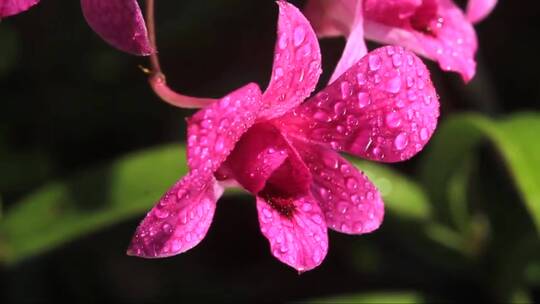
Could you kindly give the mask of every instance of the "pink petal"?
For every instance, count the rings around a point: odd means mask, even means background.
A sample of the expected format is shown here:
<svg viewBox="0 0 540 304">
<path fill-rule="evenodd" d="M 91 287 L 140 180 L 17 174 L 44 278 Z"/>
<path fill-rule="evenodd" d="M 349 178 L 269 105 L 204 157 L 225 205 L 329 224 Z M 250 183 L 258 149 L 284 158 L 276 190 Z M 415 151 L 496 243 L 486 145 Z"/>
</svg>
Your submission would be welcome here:
<svg viewBox="0 0 540 304">
<path fill-rule="evenodd" d="M 349 30 L 355 19 L 355 9 L 358 1 L 354 0 L 308 0 L 304 10 L 305 15 L 312 25 L 318 37 L 330 37 L 343 35 L 348 36 Z"/>
<path fill-rule="evenodd" d="M 147 258 L 158 258 L 172 256 L 186 251 L 197 245 L 205 236 L 211 223 L 215 209 L 217 199 L 221 196 L 223 190 L 211 175 L 204 176 L 194 173 L 186 176 L 172 187 L 146 216 L 137 229 L 127 252 L 127 254 Z"/>
<path fill-rule="evenodd" d="M 359 171 L 337 153 L 327 148 L 311 144 L 297 143 L 295 146 L 312 173 L 313 179 L 312 190 L 313 196 L 318 202 L 324 213 L 326 222 L 329 227 L 337 231 L 349 234 L 361 234 L 371 232 L 378 228 L 382 222 L 384 214 L 384 206 L 379 192 L 364 174 Z"/>
<path fill-rule="evenodd" d="M 277 259 L 301 272 L 313 269 L 318 266 L 322 262 L 326 255 L 328 247 L 328 240 L 326 224 L 322 212 L 317 204 L 310 195 L 297 197 L 293 200 L 294 210 L 290 216 L 284 215 L 271 206 L 272 203 L 260 197 L 257 197 L 257 207 L 260 227 L 263 234 L 269 241 L 272 253 Z"/>
<path fill-rule="evenodd" d="M 315 34 L 309 23 L 297 8 L 285 1 L 278 1 L 279 9 L 278 30 L 275 51 L 272 75 L 268 87 L 263 96 L 264 108 L 261 115 L 267 118 L 277 117 L 299 104 L 307 98 L 315 88 L 321 72 L 321 55 L 317 39 Z"/>
<path fill-rule="evenodd" d="M 188 147 L 187 151 L 189 168 L 192 170 L 196 169 L 202 172 L 215 172 L 225 160 L 232 150 L 240 138 L 254 123 L 262 104 L 261 99 L 261 92 L 259 88 L 256 84 L 248 84 L 207 107 L 194 114 L 188 121 Z"/>
<path fill-rule="evenodd" d="M 348 36 L 347 40 L 342 56 L 335 69 L 330 79 L 329 83 L 333 82 L 354 64 L 364 56 L 367 54 L 367 48 L 364 39 L 363 19 L 362 8 L 362 1 L 358 1 L 355 8 L 356 11 L 355 16 L 354 25 L 352 31 Z"/>
<path fill-rule="evenodd" d="M 83 14 L 91 28 L 106 41 L 113 46 L 123 51 L 136 55 L 151 55 L 155 50 L 151 47 L 142 13 L 136 0 L 81 0 Z"/>
<path fill-rule="evenodd" d="M 400 47 L 388 46 L 372 51 L 333 83 L 277 122 L 287 135 L 308 141 L 326 144 L 334 149 L 346 151 L 368 159 L 386 162 L 394 162 L 408 159 L 420 151 L 428 141 L 436 126 L 439 113 L 439 102 L 427 69 L 418 57 Z"/>
<path fill-rule="evenodd" d="M 465 81 L 469 81 L 475 74 L 476 64 L 474 58 L 477 48 L 477 40 L 475 32 L 471 24 L 466 18 L 461 10 L 450 0 L 438 0 L 437 17 L 427 26 L 425 31 L 420 31 L 414 28 L 410 25 L 406 26 L 397 27 L 392 24 L 388 24 L 372 19 L 378 16 L 373 16 L 365 15 L 364 31 L 367 38 L 385 43 L 402 45 L 422 55 L 434 60 L 438 61 L 442 69 L 448 71 L 454 71 L 460 73 Z M 427 32 L 428 28 L 431 32 Z"/>
<path fill-rule="evenodd" d="M 266 182 L 273 172 L 283 164 L 288 156 L 288 145 L 275 127 L 267 123 L 259 123 L 250 128 L 248 132 L 244 134 L 224 164 L 229 168 L 231 176 L 246 189 L 252 193 L 257 193 L 265 186 Z"/>
<path fill-rule="evenodd" d="M 496 5 L 498 0 L 469 0 L 468 3 L 466 12 L 467 18 L 470 22 L 476 23 L 480 21 L 489 15 Z"/>
<path fill-rule="evenodd" d="M 1 0 L 0 3 L 0 18 L 2 18 L 18 14 L 27 10 L 38 3 L 40 1 L 38 0 Z"/>
<path fill-rule="evenodd" d="M 364 0 L 364 14 L 371 19 L 388 25 L 397 26 L 401 26 L 407 23 L 409 18 L 410 18 L 415 14 L 417 9 L 423 4 L 423 0 L 387 0 L 383 1 L 377 0 Z"/>
</svg>

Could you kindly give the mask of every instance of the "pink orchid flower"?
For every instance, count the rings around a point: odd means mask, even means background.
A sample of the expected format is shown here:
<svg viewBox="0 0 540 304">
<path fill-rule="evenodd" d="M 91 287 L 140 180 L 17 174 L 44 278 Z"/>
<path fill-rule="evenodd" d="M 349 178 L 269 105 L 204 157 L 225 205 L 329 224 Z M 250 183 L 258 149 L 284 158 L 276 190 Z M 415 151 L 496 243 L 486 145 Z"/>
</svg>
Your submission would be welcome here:
<svg viewBox="0 0 540 304">
<path fill-rule="evenodd" d="M 125 52 L 137 55 L 149 55 L 154 52 L 149 40 L 144 20 L 139 6 L 136 0 L 81 0 L 81 5 L 83 13 L 89 25 L 100 37 L 113 46 Z M 27 10 L 38 3 L 40 0 L 0 0 L 0 18 L 6 17 L 18 14 Z"/>
<path fill-rule="evenodd" d="M 277 259 L 301 272 L 315 268 L 324 260 L 328 249 L 328 228 L 347 234 L 360 234 L 372 232 L 382 223 L 384 211 L 381 195 L 371 181 L 336 151 L 341 151 L 379 162 L 395 162 L 405 160 L 422 150 L 434 131 L 439 113 L 439 102 L 427 69 L 418 57 L 400 47 L 387 46 L 375 50 L 357 62 L 332 84 L 304 102 L 315 88 L 320 75 L 321 55 L 316 35 L 308 22 L 298 9 L 286 2 L 279 1 L 278 35 L 275 50 L 272 76 L 266 92 L 262 93 L 256 84 L 248 84 L 194 114 L 188 121 L 187 150 L 189 173 L 172 187 L 146 216 L 137 229 L 128 250 L 128 254 L 146 258 L 168 257 L 190 250 L 205 237 L 211 223 L 218 199 L 226 186 L 239 185 L 255 196 L 261 232 L 269 241 L 272 253 Z"/>
<path fill-rule="evenodd" d="M 384 43 L 397 44 L 412 49 L 417 53 L 438 62 L 442 70 L 458 72 L 466 82 L 472 79 L 476 70 L 476 63 L 474 58 L 477 48 L 477 38 L 472 23 L 477 22 L 486 17 L 495 6 L 497 0 L 469 0 L 466 15 L 462 11 L 459 7 L 450 0 L 310 0 L 305 9 L 307 17 L 313 24 L 319 36 L 326 37 L 343 35 L 347 37 L 347 43 L 342 57 L 331 79 L 332 82 L 353 63 L 363 56 L 367 52 L 364 38 Z"/>
</svg>

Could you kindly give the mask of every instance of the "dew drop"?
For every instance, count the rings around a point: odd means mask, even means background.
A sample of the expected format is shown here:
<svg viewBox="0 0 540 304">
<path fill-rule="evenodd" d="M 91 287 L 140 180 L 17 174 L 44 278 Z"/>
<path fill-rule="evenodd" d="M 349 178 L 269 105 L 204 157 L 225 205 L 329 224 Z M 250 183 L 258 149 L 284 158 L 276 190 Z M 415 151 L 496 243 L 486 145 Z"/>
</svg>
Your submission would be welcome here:
<svg viewBox="0 0 540 304">
<path fill-rule="evenodd" d="M 287 44 L 287 39 L 288 39 L 286 35 L 284 34 L 282 34 L 279 40 L 278 44 L 280 49 L 282 49 L 282 50 L 286 48 L 288 43 Z"/>
<path fill-rule="evenodd" d="M 401 119 L 399 113 L 395 112 L 392 112 L 387 114 L 385 119 L 387 126 L 391 128 L 395 128 L 399 127 L 401 123 Z"/>
<path fill-rule="evenodd" d="M 337 204 L 337 211 L 341 213 L 341 214 L 345 214 L 347 212 L 349 205 L 347 202 L 343 201 L 342 201 Z"/>
<path fill-rule="evenodd" d="M 162 226 L 162 230 L 164 233 L 168 233 L 167 234 L 172 232 L 172 226 L 168 223 L 164 223 Z"/>
<path fill-rule="evenodd" d="M 386 91 L 390 93 L 394 93 L 394 94 L 399 92 L 401 88 L 401 79 L 399 76 L 395 76 L 397 77 L 392 78 L 387 81 L 386 87 Z"/>
<path fill-rule="evenodd" d="M 428 131 L 426 128 L 422 128 L 420 131 L 420 139 L 423 141 L 427 140 L 429 136 Z"/>
<path fill-rule="evenodd" d="M 392 57 L 392 62 L 394 66 L 394 67 L 398 67 L 401 66 L 402 62 L 402 58 L 400 54 L 394 54 Z"/>
<path fill-rule="evenodd" d="M 305 38 L 305 31 L 303 27 L 297 27 L 294 31 L 294 45 L 297 47 L 301 45 Z"/>
<path fill-rule="evenodd" d="M 323 111 L 317 111 L 313 116 L 315 120 L 322 122 L 330 122 L 331 120 L 330 116 Z"/>
<path fill-rule="evenodd" d="M 220 136 L 217 140 L 215 144 L 215 150 L 216 152 L 220 152 L 224 150 L 225 144 L 225 138 L 222 136 Z"/>
<path fill-rule="evenodd" d="M 369 94 L 365 92 L 361 92 L 357 94 L 358 100 L 358 104 L 359 108 L 363 108 L 369 105 L 370 103 L 370 101 Z"/>
<path fill-rule="evenodd" d="M 348 98 L 351 94 L 352 92 L 350 84 L 348 81 L 342 81 L 340 85 L 341 96 L 343 100 L 344 99 Z"/>
<path fill-rule="evenodd" d="M 343 102 L 337 102 L 334 106 L 334 111 L 336 115 L 336 116 L 340 116 L 345 114 L 346 110 L 346 104 Z"/>
<path fill-rule="evenodd" d="M 402 150 L 407 146 L 408 142 L 407 134 L 404 132 L 400 132 L 396 137 L 394 141 L 394 146 L 396 149 L 401 151 Z"/>
<path fill-rule="evenodd" d="M 352 190 L 356 190 L 358 186 L 357 180 L 351 177 L 346 180 L 346 185 L 348 189 Z"/>
<path fill-rule="evenodd" d="M 369 68 L 371 71 L 375 71 L 379 69 L 381 66 L 381 58 L 377 55 L 369 55 L 368 62 Z"/>
<path fill-rule="evenodd" d="M 367 81 L 365 75 L 361 73 L 358 73 L 356 79 L 357 77 L 357 83 L 359 86 L 363 86 L 365 85 Z"/>
</svg>

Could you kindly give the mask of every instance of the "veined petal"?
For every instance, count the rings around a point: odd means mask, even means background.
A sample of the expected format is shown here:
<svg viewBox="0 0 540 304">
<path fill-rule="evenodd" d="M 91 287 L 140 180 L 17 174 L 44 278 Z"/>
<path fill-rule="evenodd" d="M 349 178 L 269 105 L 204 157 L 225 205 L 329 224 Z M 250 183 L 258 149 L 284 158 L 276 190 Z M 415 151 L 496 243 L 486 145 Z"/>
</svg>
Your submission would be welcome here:
<svg viewBox="0 0 540 304">
<path fill-rule="evenodd" d="M 349 33 L 345 47 L 342 56 L 339 61 L 330 79 L 329 83 L 333 82 L 360 59 L 367 54 L 367 47 L 365 43 L 364 36 L 362 6 L 362 1 L 357 1 L 355 9 L 356 12 L 355 15 L 354 25 L 351 33 Z"/>
<path fill-rule="evenodd" d="M 187 151 L 188 161 L 188 165 L 191 170 L 198 169 L 202 172 L 215 172 L 225 160 L 232 150 L 242 135 L 253 125 L 261 108 L 261 92 L 259 88 L 256 84 L 248 84 L 198 112 L 188 119 L 188 147 Z"/>
<path fill-rule="evenodd" d="M 394 162 L 408 159 L 421 150 L 428 141 L 436 127 L 439 110 L 439 101 L 426 67 L 418 57 L 400 47 L 387 46 L 372 51 L 333 83 L 285 116 L 281 117 L 277 123 L 289 137 L 294 137 L 305 141 L 326 144 L 334 149 L 348 152 L 369 159 L 386 162 Z"/>
<path fill-rule="evenodd" d="M 382 222 L 384 214 L 384 205 L 379 192 L 370 180 L 336 152 L 326 147 L 298 142 L 295 145 L 312 174 L 313 178 L 312 189 L 312 195 L 318 202 L 324 214 L 328 227 L 340 232 L 350 234 L 361 234 L 371 232 L 377 229 Z"/>
<path fill-rule="evenodd" d="M 0 18 L 2 18 L 18 14 L 27 10 L 38 3 L 40 1 L 38 0 L 3 0 L 1 1 L 0 2 Z"/>
<path fill-rule="evenodd" d="M 321 210 L 315 200 L 309 195 L 292 198 L 291 203 L 294 209 L 289 215 L 285 215 L 272 206 L 275 204 L 272 197 L 257 197 L 257 206 L 260 228 L 262 233 L 269 241 L 272 253 L 277 259 L 301 272 L 313 269 L 318 266 L 322 262 L 326 255 L 328 247 L 328 238 L 326 224 Z"/>
<path fill-rule="evenodd" d="M 206 175 L 192 172 L 174 185 L 160 200 L 146 216 L 137 229 L 127 252 L 127 254 L 147 258 L 157 258 L 166 257 L 182 253 L 196 246 L 205 236 L 212 221 L 217 199 L 221 196 L 223 190 L 211 175 Z"/>
<path fill-rule="evenodd" d="M 450 0 L 437 0 L 437 17 L 421 31 L 411 25 L 395 26 L 392 24 L 386 24 L 377 20 L 373 20 L 370 15 L 365 15 L 364 29 L 366 37 L 384 43 L 402 45 L 426 57 L 437 61 L 442 69 L 446 71 L 454 71 L 460 73 L 462 77 L 465 81 L 469 81 L 474 76 L 476 68 L 476 63 L 474 59 L 477 48 L 477 41 L 476 34 L 471 24 L 460 9 Z"/>
<path fill-rule="evenodd" d="M 259 123 L 250 128 L 241 138 L 223 165 L 228 168 L 231 176 L 233 178 L 248 191 L 255 194 L 262 190 L 272 173 L 284 163 L 288 156 L 288 145 L 274 126 L 268 123 Z"/>
<path fill-rule="evenodd" d="M 149 55 L 156 51 L 151 47 L 142 13 L 136 0 L 81 0 L 81 5 L 83 14 L 91 28 L 104 40 L 113 46 L 125 52 L 137 55 Z"/>
<path fill-rule="evenodd" d="M 264 109 L 260 115 L 266 118 L 278 117 L 302 102 L 310 95 L 315 88 L 321 72 L 321 57 L 319 45 L 315 34 L 309 23 L 298 9 L 285 1 L 278 1 L 279 9 L 279 14 L 277 36 L 272 74 L 270 82 L 263 96 Z"/>
<path fill-rule="evenodd" d="M 469 0 L 467 6 L 466 14 L 467 18 L 470 22 L 476 23 L 480 21 L 489 15 L 496 5 L 498 0 Z"/>
</svg>

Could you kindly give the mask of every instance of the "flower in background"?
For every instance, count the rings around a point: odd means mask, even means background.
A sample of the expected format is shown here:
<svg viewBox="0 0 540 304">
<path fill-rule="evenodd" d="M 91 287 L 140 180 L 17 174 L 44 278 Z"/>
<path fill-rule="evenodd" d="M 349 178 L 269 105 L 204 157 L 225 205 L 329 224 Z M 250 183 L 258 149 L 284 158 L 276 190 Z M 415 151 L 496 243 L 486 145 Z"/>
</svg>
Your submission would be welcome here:
<svg viewBox="0 0 540 304">
<path fill-rule="evenodd" d="M 427 69 L 418 57 L 400 47 L 384 47 L 371 52 L 352 66 L 332 84 L 304 102 L 315 88 L 320 75 L 321 55 L 316 35 L 307 20 L 293 5 L 279 0 L 278 34 L 270 84 L 263 94 L 256 84 L 249 84 L 199 111 L 188 120 L 187 154 L 189 173 L 179 181 L 163 196 L 138 227 L 128 250 L 128 254 L 148 258 L 168 257 L 190 250 L 205 237 L 211 223 L 218 199 L 226 186 L 239 185 L 255 196 L 261 233 L 269 240 L 272 253 L 277 259 L 301 272 L 315 268 L 323 261 L 328 249 L 328 228 L 347 234 L 363 234 L 377 229 L 382 222 L 384 211 L 381 195 L 371 181 L 336 151 L 342 151 L 375 161 L 392 162 L 406 160 L 422 150 L 434 131 L 439 113 L 439 102 Z"/>
<path fill-rule="evenodd" d="M 136 0 L 81 0 L 81 5 L 83 13 L 88 23 L 93 30 L 106 41 L 113 46 L 125 52 L 137 55 L 149 55 L 154 52 L 149 40 L 144 20 L 139 6 Z M 2 18 L 18 14 L 27 10 L 39 2 L 39 0 L 0 0 L 0 18 Z"/>
<path fill-rule="evenodd" d="M 496 0 L 469 0 L 466 16 L 459 7 L 450 0 L 390 0 L 386 1 L 374 0 L 310 0 L 305 9 L 306 15 L 315 28 L 318 35 L 324 37 L 343 35 L 347 37 L 347 43 L 342 57 L 331 79 L 333 81 L 354 62 L 363 56 L 366 52 L 364 38 L 384 43 L 397 44 L 408 48 L 423 56 L 437 61 L 443 70 L 458 72 L 466 82 L 472 79 L 476 70 L 476 63 L 474 58 L 477 48 L 477 38 L 472 23 L 479 21 L 489 14 L 496 4 Z"/>
</svg>

